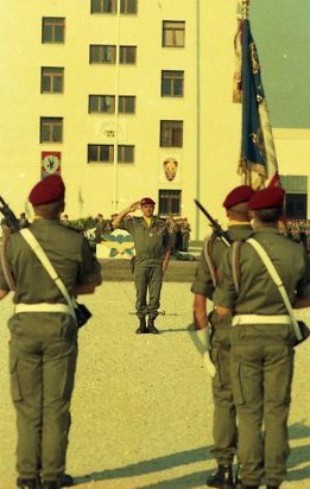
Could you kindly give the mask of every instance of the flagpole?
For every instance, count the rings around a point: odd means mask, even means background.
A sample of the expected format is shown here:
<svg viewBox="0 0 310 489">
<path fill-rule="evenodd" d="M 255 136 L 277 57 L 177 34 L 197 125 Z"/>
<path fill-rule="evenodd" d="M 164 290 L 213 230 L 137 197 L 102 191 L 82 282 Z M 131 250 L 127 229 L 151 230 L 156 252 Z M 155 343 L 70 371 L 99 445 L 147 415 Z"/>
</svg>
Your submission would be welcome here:
<svg viewBox="0 0 310 489">
<path fill-rule="evenodd" d="M 242 15 L 242 19 L 244 20 L 246 20 L 250 17 L 249 16 L 250 0 L 241 0 Z"/>
</svg>

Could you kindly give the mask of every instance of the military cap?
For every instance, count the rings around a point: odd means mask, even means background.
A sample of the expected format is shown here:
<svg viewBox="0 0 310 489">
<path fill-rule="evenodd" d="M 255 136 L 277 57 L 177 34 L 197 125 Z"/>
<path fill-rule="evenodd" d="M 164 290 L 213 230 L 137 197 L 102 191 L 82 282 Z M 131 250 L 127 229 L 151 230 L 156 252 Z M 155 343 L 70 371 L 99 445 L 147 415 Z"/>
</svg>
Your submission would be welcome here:
<svg viewBox="0 0 310 489">
<path fill-rule="evenodd" d="M 140 204 L 141 206 L 146 205 L 153 205 L 157 204 L 153 201 L 154 200 L 148 197 L 143 197 L 145 198 L 141 199 Z"/>
<path fill-rule="evenodd" d="M 235 187 L 226 197 L 223 203 L 223 205 L 226 209 L 230 209 L 232 207 L 241 203 L 244 203 L 249 201 L 253 195 L 254 191 L 250 186 L 246 185 L 240 185 L 242 186 Z"/>
<path fill-rule="evenodd" d="M 268 187 L 263 189 L 256 191 L 252 197 L 249 202 L 249 208 L 252 210 L 257 210 L 271 208 L 281 208 L 283 205 L 285 194 L 284 188 L 278 187 Z"/>
<path fill-rule="evenodd" d="M 46 177 L 37 183 L 32 189 L 29 195 L 29 200 L 32 205 L 35 206 L 46 204 L 58 201 L 64 200 L 65 191 L 65 187 L 64 183 L 62 179 L 59 175 L 51 175 Z"/>
</svg>

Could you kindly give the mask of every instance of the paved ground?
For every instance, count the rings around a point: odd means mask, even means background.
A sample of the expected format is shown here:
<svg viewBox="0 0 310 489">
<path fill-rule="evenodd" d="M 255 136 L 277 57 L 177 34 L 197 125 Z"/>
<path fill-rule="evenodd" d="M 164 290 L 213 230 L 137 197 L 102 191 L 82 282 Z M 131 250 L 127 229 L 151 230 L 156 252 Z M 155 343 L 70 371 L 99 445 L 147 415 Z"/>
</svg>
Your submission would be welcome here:
<svg viewBox="0 0 310 489">
<path fill-rule="evenodd" d="M 189 291 L 190 283 L 164 283 L 162 306 L 167 315 L 159 317 L 158 325 L 163 332 L 157 336 L 138 336 L 134 334 L 136 318 L 128 313 L 133 311 L 134 293 L 132 282 L 106 282 L 95 296 L 88 296 L 85 301 L 94 313 L 92 321 L 80 333 L 80 355 L 72 409 L 73 420 L 68 457 L 67 469 L 75 478 L 78 487 L 82 489 L 203 489 L 207 473 L 215 467 L 209 451 L 212 442 L 211 435 L 212 405 L 208 375 L 202 366 L 201 357 L 187 328 L 191 319 L 192 296 Z M 282 486 L 286 489 L 308 489 L 310 485 L 310 447 L 309 370 L 310 340 L 296 350 L 296 366 L 290 423 L 291 453 L 289 464 L 288 482 Z M 15 485 L 15 416 L 11 404 L 9 393 L 7 361 L 7 345 L 8 335 L 5 323 L 11 311 L 11 303 L 8 298 L 0 304 L 1 323 L 0 340 L 0 390 L 1 394 L 0 413 L 0 489 L 13 489 Z"/>
</svg>

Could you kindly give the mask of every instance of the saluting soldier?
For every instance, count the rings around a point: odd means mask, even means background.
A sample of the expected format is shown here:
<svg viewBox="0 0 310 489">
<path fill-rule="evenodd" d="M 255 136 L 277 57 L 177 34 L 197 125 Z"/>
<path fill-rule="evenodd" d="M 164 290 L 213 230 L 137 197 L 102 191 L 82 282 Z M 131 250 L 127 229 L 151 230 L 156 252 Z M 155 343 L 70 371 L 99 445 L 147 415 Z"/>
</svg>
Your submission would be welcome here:
<svg viewBox="0 0 310 489">
<path fill-rule="evenodd" d="M 212 450 L 218 465 L 217 469 L 207 480 L 207 485 L 219 488 L 232 489 L 238 486 L 233 485 L 238 482 L 238 475 L 234 478 L 232 464 L 236 453 L 237 443 L 236 411 L 233 399 L 230 376 L 230 342 L 231 322 L 229 317 L 224 321 L 220 322 L 213 310 L 212 315 L 212 339 L 210 347 L 212 360 L 216 370 L 215 376 L 212 380 L 212 386 L 214 407 L 213 424 L 213 435 L 214 445 Z M 203 337 L 204 342 L 208 337 L 206 331 L 208 327 L 207 306 L 207 299 L 212 301 L 214 291 L 218 281 L 218 271 L 223 255 L 229 247 L 218 237 L 211 235 L 205 239 L 204 247 L 197 265 L 195 278 L 190 290 L 195 294 L 193 307 L 194 321 L 197 330 L 202 332 L 198 334 Z M 242 185 L 233 189 L 226 197 L 223 203 L 228 220 L 228 234 L 231 242 L 235 240 L 246 239 L 254 232 L 249 221 L 248 203 L 254 192 L 250 186 Z"/>
<path fill-rule="evenodd" d="M 284 478 L 286 471 L 286 461 L 289 451 L 287 425 L 289 412 L 293 366 L 295 336 L 290 317 L 279 290 L 258 253 L 251 243 L 253 239 L 261 245 L 270 258 L 282 281 L 293 307 L 304 307 L 310 305 L 310 271 L 309 260 L 301 244 L 295 243 L 278 232 L 278 222 L 282 215 L 285 192 L 280 188 L 266 188 L 255 193 L 249 202 L 249 207 L 253 218 L 254 234 L 250 241 L 240 244 L 239 258 L 235 263 L 232 257 L 234 250 L 230 249 L 223 257 L 220 269 L 220 281 L 215 291 L 214 302 L 217 313 L 225 321 L 227 316 L 233 314 L 231 341 L 231 377 L 235 404 L 237 409 L 239 438 L 238 451 L 241 468 L 241 477 L 244 489 L 257 489 L 264 477 L 268 489 L 278 489 Z M 266 433 L 262 437 L 262 427 Z"/>
<path fill-rule="evenodd" d="M 57 489 L 65 485 L 73 485 L 73 479 L 65 474 L 67 445 L 70 422 L 70 401 L 74 383 L 77 355 L 77 325 L 76 320 L 65 298 L 20 232 L 14 232 L 8 239 L 5 256 L 3 261 L 5 269 L 0 269 L 0 299 L 4 298 L 10 290 L 8 279 L 14 289 L 14 313 L 8 324 L 11 333 L 10 354 L 11 393 L 17 416 L 17 486 L 22 489 Z M 60 224 L 60 215 L 64 210 L 65 186 L 60 176 L 51 175 L 36 184 L 30 192 L 29 198 L 34 210 L 35 218 L 28 228 L 38 241 L 66 288 L 70 296 L 87 293 L 92 293 L 101 282 L 100 265 L 94 257 L 85 238 L 79 233 Z"/>
<path fill-rule="evenodd" d="M 160 298 L 164 273 L 167 269 L 171 253 L 170 236 L 168 226 L 165 220 L 154 215 L 155 203 L 153 199 L 146 197 L 141 200 L 135 202 L 115 217 L 112 222 L 113 228 L 119 228 L 127 230 L 133 237 L 136 255 L 134 262 L 134 277 L 136 292 L 136 314 L 139 319 L 139 326 L 135 333 L 140 334 L 148 333 L 157 334 L 160 332 L 155 325 L 155 320 L 158 315 L 158 310 L 160 306 Z M 139 209 L 143 212 L 141 217 L 133 216 L 129 217 L 128 214 L 133 213 Z M 146 317 L 148 314 L 148 322 L 146 325 Z"/>
</svg>

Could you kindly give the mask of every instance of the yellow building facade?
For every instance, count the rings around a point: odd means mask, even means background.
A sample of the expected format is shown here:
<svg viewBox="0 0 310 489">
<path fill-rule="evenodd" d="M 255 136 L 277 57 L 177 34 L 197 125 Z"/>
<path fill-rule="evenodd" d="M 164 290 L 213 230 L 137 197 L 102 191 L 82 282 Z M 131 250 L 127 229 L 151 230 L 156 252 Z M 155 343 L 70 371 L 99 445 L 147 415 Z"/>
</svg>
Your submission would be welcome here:
<svg viewBox="0 0 310 489">
<path fill-rule="evenodd" d="M 17 214 L 24 211 L 30 214 L 27 198 L 31 186 L 41 177 L 51 172 L 60 171 L 67 185 L 66 211 L 71 219 L 102 213 L 106 218 L 146 195 L 156 200 L 161 215 L 173 214 L 188 217 L 192 230 L 192 239 L 203 239 L 208 229 L 205 217 L 199 215 L 193 199 L 198 198 L 214 216 L 224 223 L 225 219 L 221 203 L 231 187 L 241 183 L 237 170 L 241 136 L 241 106 L 232 103 L 232 88 L 234 65 L 233 41 L 236 28 L 236 2 L 232 0 L 65 0 L 29 0 L 25 2 L 11 0 L 3 5 L 0 23 L 2 43 L 0 48 L 1 78 L 1 175 L 0 192 Z M 310 150 L 310 133 L 309 129 L 273 128 L 281 174 L 307 176 Z"/>
</svg>

